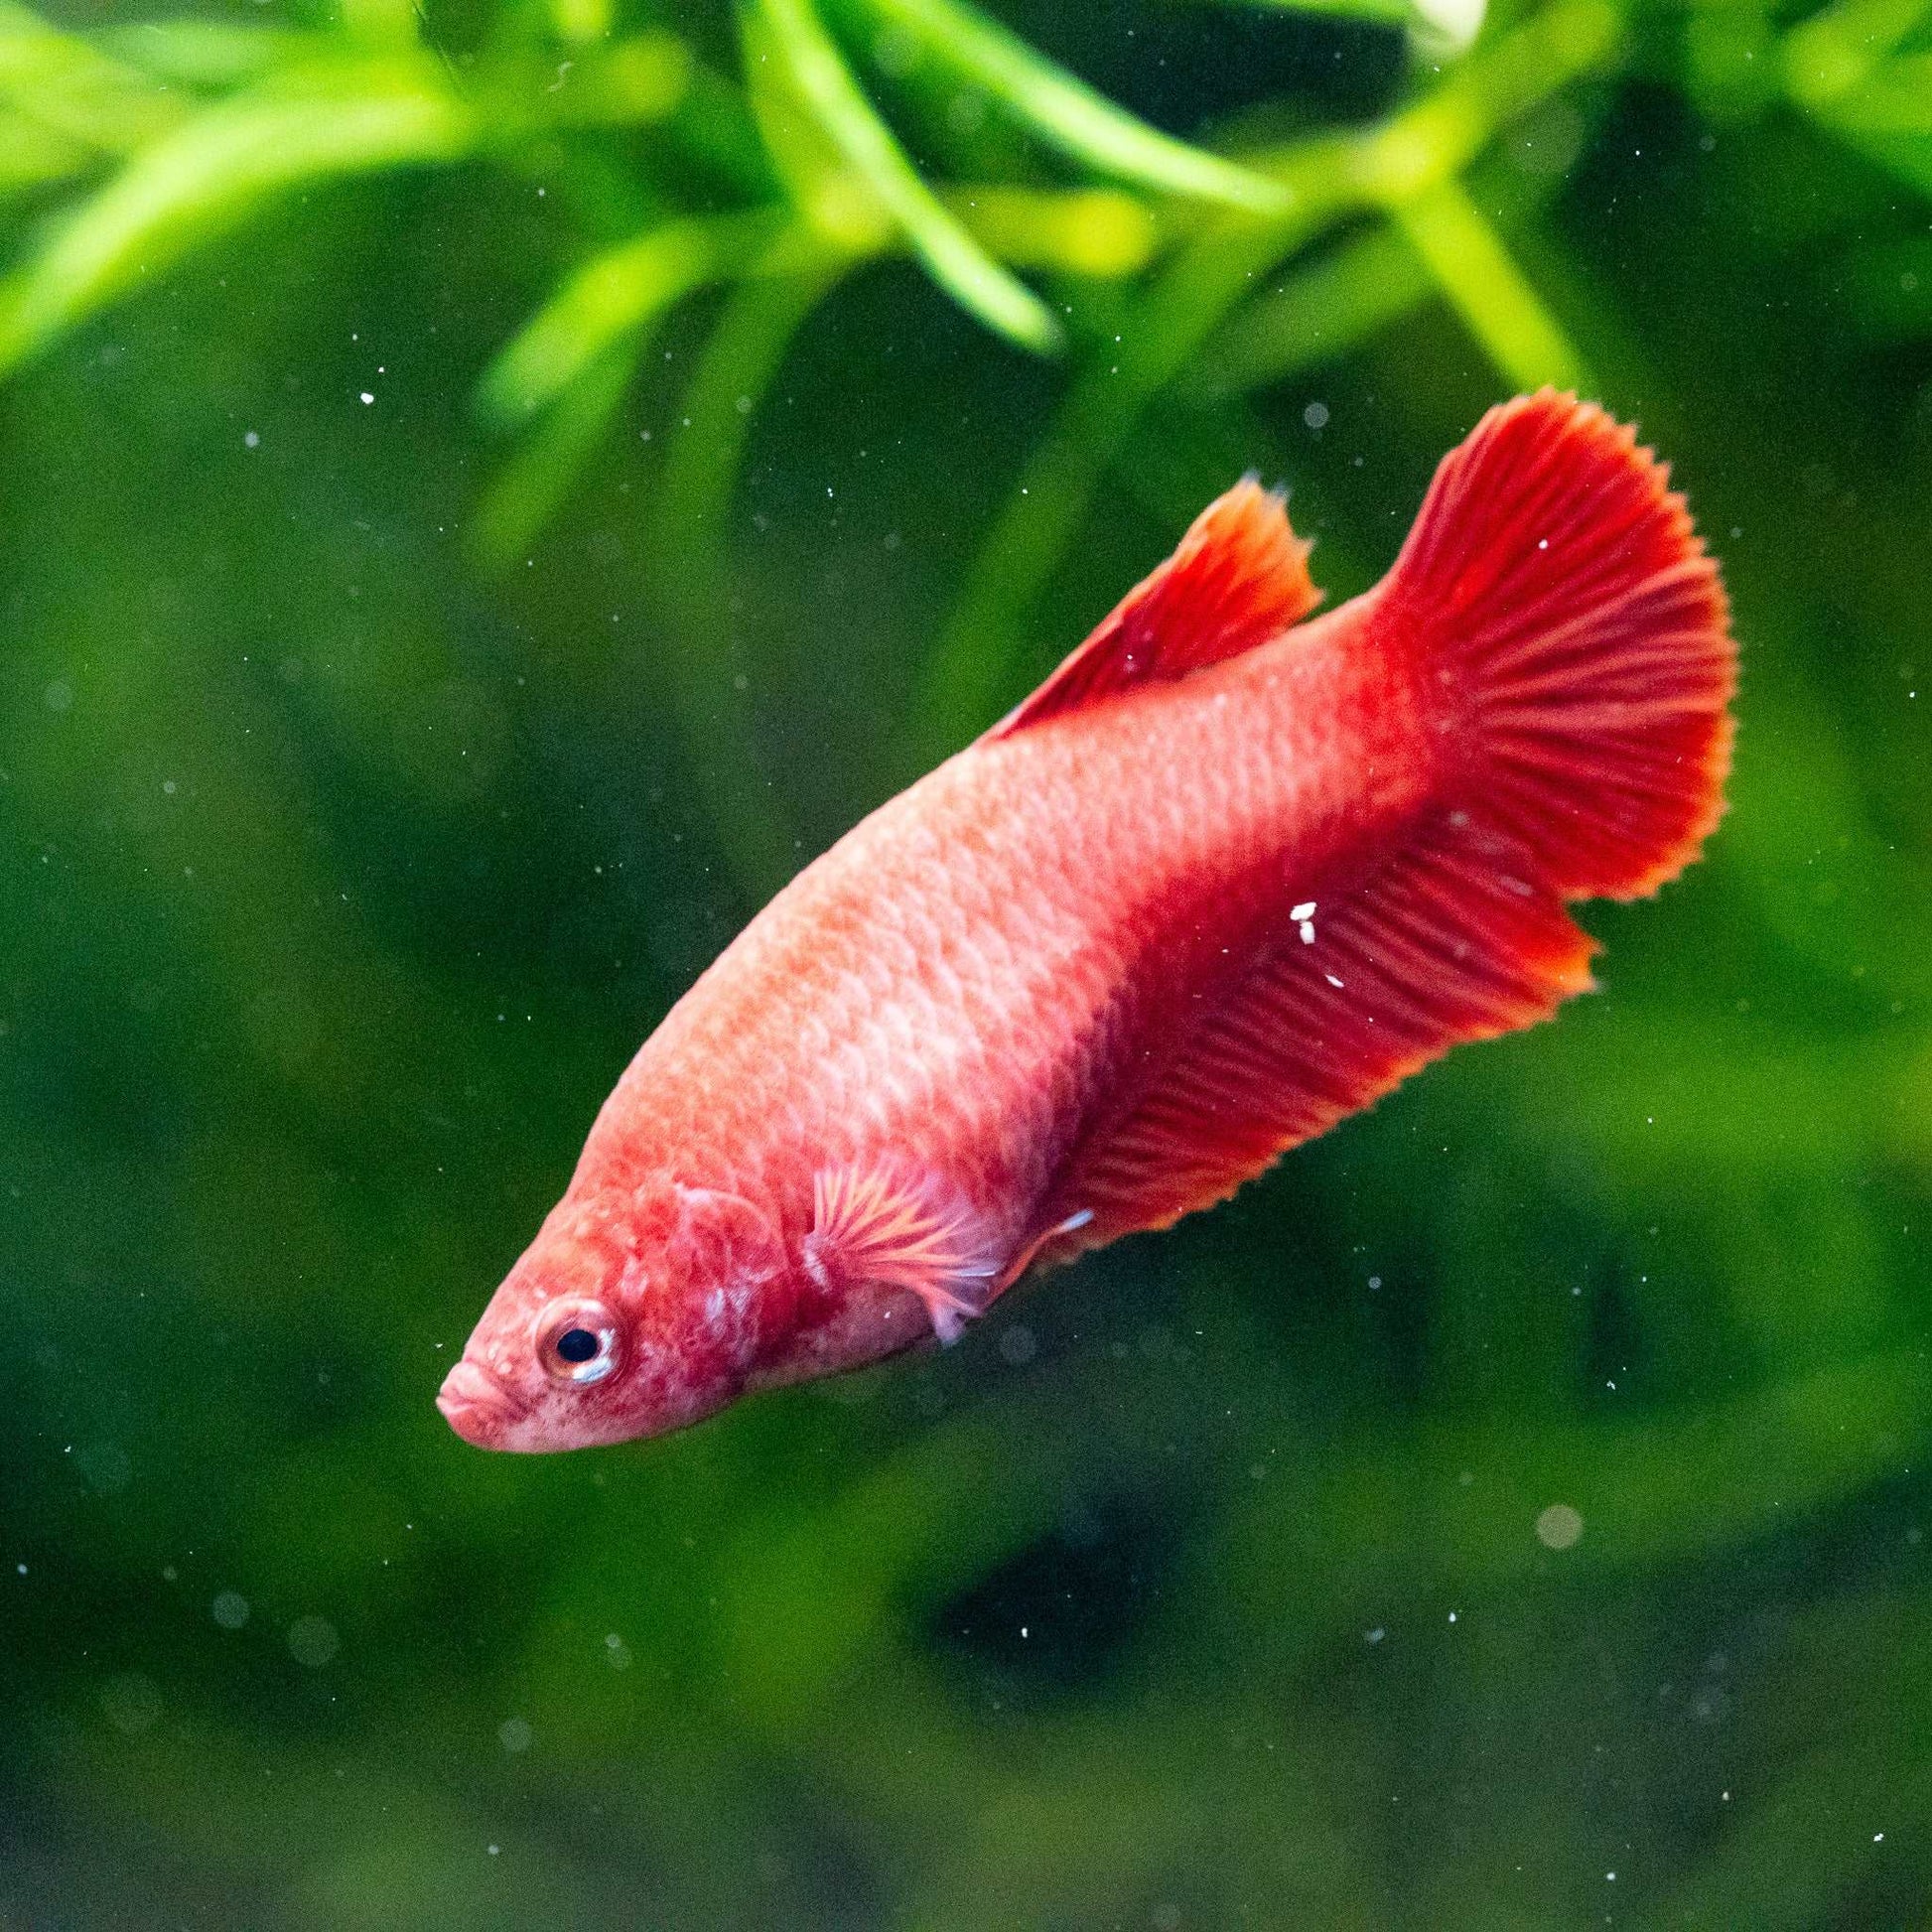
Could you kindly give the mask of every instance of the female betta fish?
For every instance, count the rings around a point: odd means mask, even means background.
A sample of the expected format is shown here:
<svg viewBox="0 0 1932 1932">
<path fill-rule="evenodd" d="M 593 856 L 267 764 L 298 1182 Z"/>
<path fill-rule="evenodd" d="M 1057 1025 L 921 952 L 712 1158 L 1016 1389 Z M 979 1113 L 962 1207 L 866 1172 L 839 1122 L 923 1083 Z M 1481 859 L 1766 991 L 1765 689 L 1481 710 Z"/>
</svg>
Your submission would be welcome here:
<svg viewBox="0 0 1932 1932">
<path fill-rule="evenodd" d="M 1206 1207 L 1454 1044 L 1528 1026 L 1588 985 L 1591 942 L 1565 912 L 1567 900 L 1646 896 L 1692 861 L 1723 809 L 1735 658 L 1720 577 L 1657 461 L 1599 409 L 1548 391 L 1495 408 L 1441 466 L 1393 570 L 1375 589 L 1324 618 L 1280 500 L 1247 481 L 1221 497 L 1040 689 L 984 737 L 876 812 L 786 887 L 687 993 L 637 1054 L 598 1118 L 566 1194 L 492 1300 L 438 1400 L 461 1437 L 503 1450 L 558 1449 L 651 1435 L 694 1422 L 747 1391 L 864 1364 L 931 1334 L 948 1341 L 1029 1269 Z"/>
</svg>

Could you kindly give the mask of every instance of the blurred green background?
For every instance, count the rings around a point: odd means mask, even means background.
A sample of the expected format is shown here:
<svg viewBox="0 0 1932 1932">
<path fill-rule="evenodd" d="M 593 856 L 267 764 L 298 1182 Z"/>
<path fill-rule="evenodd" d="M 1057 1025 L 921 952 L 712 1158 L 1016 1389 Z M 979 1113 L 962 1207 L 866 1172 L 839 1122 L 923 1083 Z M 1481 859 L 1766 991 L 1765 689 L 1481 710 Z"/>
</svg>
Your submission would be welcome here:
<svg viewBox="0 0 1932 1932">
<path fill-rule="evenodd" d="M 1932 11 L 1923 0 L 1555 0 L 1503 9 L 1000 0 L 1000 21 L 944 0 L 247 0 L 181 15 L 0 4 L 0 1926 L 110 1927 L 1923 1927 L 1932 1923 L 1932 1320 L 1924 1259 L 1932 1202 Z M 1218 1210 L 1019 1291 L 950 1351 L 752 1401 L 679 1439 L 558 1458 L 489 1458 L 455 1440 L 430 1400 L 487 1296 L 563 1185 L 592 1116 L 636 1042 L 780 879 L 1024 693 L 1235 475 L 1284 480 L 1331 597 L 1362 589 L 1391 559 L 1435 461 L 1492 399 L 1547 378 L 1596 393 L 1667 453 L 1725 565 L 1746 659 L 1733 810 L 1702 866 L 1650 906 L 1590 909 L 1605 989 L 1545 1030 L 1454 1056 Z"/>
</svg>

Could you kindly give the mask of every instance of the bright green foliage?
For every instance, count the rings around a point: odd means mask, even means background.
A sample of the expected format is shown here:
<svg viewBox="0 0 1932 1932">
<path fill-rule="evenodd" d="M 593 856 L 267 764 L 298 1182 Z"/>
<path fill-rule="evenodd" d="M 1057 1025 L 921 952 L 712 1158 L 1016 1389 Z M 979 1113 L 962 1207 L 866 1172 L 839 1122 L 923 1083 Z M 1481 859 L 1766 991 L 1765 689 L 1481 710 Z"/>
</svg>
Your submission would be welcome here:
<svg viewBox="0 0 1932 1932">
<path fill-rule="evenodd" d="M 0 715 L 0 1925 L 469 1932 L 536 1926 L 1547 1928 L 1920 1928 L 1932 1923 L 1932 9 L 1919 0 L 1449 5 L 917 0 L 357 0 L 340 12 L 280 1 L 165 17 L 0 5 L 0 581 L 9 698 Z M 1702 866 L 1647 906 L 1587 908 L 1605 989 L 1528 1036 L 1458 1053 L 1217 1211 L 1026 1288 L 947 1352 L 754 1400 L 681 1439 L 559 1459 L 492 1460 L 454 1441 L 429 1400 L 488 1293 L 549 1206 L 624 1058 L 754 907 L 808 855 L 1012 704 L 1243 470 L 1284 482 L 1331 600 L 1363 589 L 1392 558 L 1437 457 L 1498 396 L 1538 380 L 1584 383 L 1665 450 L 1726 571 L 1745 656 L 1733 808 Z"/>
</svg>

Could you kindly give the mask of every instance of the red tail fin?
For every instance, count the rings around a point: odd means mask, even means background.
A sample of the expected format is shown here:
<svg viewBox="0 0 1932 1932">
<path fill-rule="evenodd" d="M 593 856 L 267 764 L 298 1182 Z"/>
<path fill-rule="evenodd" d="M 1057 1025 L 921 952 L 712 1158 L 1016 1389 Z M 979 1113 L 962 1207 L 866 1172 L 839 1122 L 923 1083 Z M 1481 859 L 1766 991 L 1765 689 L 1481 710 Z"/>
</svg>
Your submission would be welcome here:
<svg viewBox="0 0 1932 1932">
<path fill-rule="evenodd" d="M 1458 706 L 1473 759 L 1471 800 L 1483 817 L 1530 852 L 1546 886 L 1565 897 L 1645 896 L 1684 869 L 1722 815 L 1736 659 L 1721 580 L 1661 463 L 1597 407 L 1548 390 L 1496 407 L 1441 465 L 1396 566 L 1375 595 L 1389 616 L 1415 634 L 1425 667 Z"/>
</svg>

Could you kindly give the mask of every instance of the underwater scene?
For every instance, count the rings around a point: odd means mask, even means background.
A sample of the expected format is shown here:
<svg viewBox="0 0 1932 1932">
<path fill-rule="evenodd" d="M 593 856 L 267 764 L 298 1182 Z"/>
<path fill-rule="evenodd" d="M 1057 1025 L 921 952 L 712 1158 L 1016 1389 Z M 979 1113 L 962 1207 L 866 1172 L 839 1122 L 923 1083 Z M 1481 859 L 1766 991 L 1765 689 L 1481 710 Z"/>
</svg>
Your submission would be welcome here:
<svg viewBox="0 0 1932 1932">
<path fill-rule="evenodd" d="M 1852 0 L 0 0 L 0 1932 L 680 1927 L 1926 1931 L 1932 1908 L 1932 3 Z"/>
</svg>

